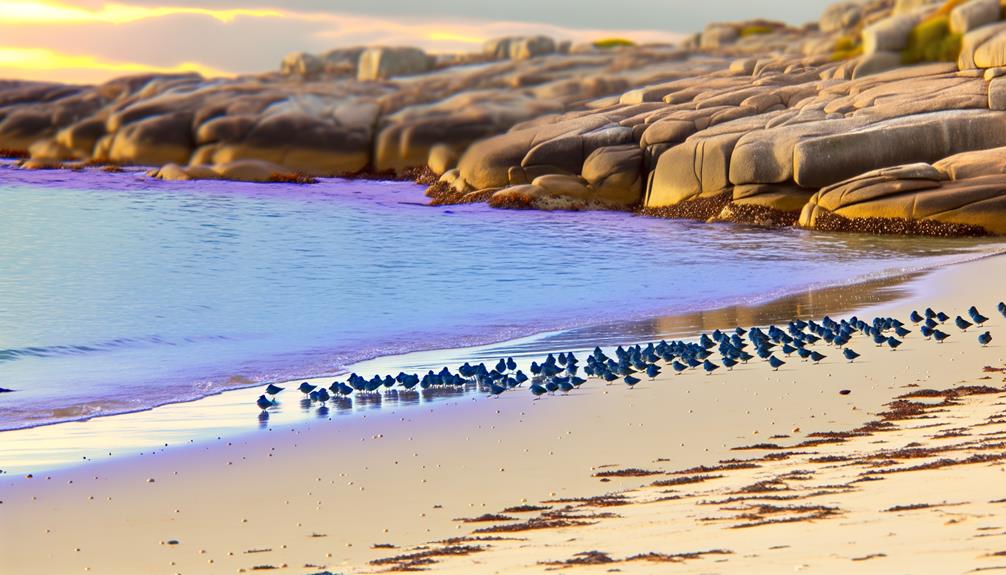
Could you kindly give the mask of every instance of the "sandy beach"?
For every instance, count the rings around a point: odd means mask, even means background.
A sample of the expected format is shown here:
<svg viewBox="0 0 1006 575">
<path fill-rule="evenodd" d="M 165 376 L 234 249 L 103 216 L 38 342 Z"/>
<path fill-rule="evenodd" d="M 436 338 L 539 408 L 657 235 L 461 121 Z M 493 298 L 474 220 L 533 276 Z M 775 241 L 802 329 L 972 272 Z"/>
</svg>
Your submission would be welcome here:
<svg viewBox="0 0 1006 575">
<path fill-rule="evenodd" d="M 852 344 L 863 356 L 851 365 L 834 354 L 817 365 L 794 358 L 776 373 L 759 361 L 708 376 L 696 372 L 658 377 L 631 390 L 593 380 L 572 394 L 534 401 L 530 393 L 509 393 L 498 399 L 467 397 L 413 410 L 379 409 L 357 417 L 319 421 L 81 464 L 51 472 L 0 476 L 0 571 L 12 573 L 218 573 L 222 572 L 353 573 L 421 568 L 465 573 L 536 572 L 552 568 L 654 572 L 656 560 L 675 563 L 674 572 L 776 572 L 798 568 L 824 573 L 901 568 L 917 573 L 942 562 L 939 572 L 963 572 L 994 565 L 1003 518 L 992 500 L 1001 499 L 1002 449 L 996 442 L 1002 373 L 982 371 L 1006 366 L 1001 340 L 981 348 L 974 328 L 939 345 L 913 333 L 895 353 L 858 337 Z M 955 316 L 974 304 L 993 317 L 988 326 L 995 337 L 1005 321 L 995 312 L 1004 260 L 998 256 L 940 269 L 914 281 L 911 296 L 858 311 L 860 317 L 897 316 L 929 306 Z M 945 390 L 966 385 L 996 388 L 922 412 L 889 416 L 892 427 L 872 425 L 897 397 L 924 389 Z M 904 473 L 890 471 L 946 458 L 961 459 L 982 456 L 971 465 L 936 465 Z M 924 394 L 926 403 L 942 403 L 944 395 Z M 905 454 L 914 445 L 931 451 Z"/>
</svg>

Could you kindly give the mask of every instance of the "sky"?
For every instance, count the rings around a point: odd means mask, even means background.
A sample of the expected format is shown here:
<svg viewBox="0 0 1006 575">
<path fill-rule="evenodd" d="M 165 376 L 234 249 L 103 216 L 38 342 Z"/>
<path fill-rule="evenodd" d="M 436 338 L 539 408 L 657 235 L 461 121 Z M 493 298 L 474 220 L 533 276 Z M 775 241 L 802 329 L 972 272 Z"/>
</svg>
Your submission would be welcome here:
<svg viewBox="0 0 1006 575">
<path fill-rule="evenodd" d="M 284 54 L 293 51 L 321 52 L 335 47 L 357 45 L 414 45 L 435 52 L 478 50 L 484 40 L 501 35 L 539 33 L 574 41 L 590 41 L 613 36 L 628 38 L 638 42 L 674 41 L 712 22 L 764 17 L 799 24 L 815 20 L 831 0 L 321 0 L 124 0 L 113 2 L 98 0 L 0 0 L 0 77 L 80 83 L 95 83 L 132 73 L 196 71 L 206 76 L 224 76 L 277 69 Z"/>
</svg>

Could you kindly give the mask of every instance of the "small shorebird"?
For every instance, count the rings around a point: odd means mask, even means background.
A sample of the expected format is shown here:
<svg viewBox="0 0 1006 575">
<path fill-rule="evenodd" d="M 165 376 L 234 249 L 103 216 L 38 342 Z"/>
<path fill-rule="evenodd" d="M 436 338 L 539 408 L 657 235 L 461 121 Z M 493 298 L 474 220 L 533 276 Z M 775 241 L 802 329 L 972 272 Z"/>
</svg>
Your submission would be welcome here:
<svg viewBox="0 0 1006 575">
<path fill-rule="evenodd" d="M 978 340 L 980 344 L 984 347 L 991 343 L 992 339 L 990 332 L 986 331 L 978 336 Z"/>
</svg>

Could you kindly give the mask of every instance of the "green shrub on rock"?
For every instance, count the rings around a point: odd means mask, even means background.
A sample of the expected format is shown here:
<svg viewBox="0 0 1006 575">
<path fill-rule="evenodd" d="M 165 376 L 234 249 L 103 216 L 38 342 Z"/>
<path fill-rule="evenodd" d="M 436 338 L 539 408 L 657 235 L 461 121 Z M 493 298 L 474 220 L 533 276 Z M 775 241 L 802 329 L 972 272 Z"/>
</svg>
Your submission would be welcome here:
<svg viewBox="0 0 1006 575">
<path fill-rule="evenodd" d="M 752 36 L 768 34 L 774 32 L 777 28 L 767 25 L 754 24 L 745 26 L 739 31 L 739 36 L 743 38 Z"/>
<path fill-rule="evenodd" d="M 942 61 L 955 62 L 960 54 L 962 38 L 960 34 L 951 33 L 949 25 L 949 17 L 942 8 L 934 15 L 924 20 L 912 30 L 909 36 L 908 45 L 902 53 L 902 63 L 907 64 L 914 64 L 922 62 L 937 62 Z"/>
<path fill-rule="evenodd" d="M 606 38 L 593 42 L 593 47 L 600 49 L 610 49 L 624 47 L 630 47 L 635 46 L 635 43 L 630 40 L 622 38 Z"/>
<path fill-rule="evenodd" d="M 832 61 L 841 61 L 857 57 L 863 55 L 863 48 L 862 43 L 859 37 L 849 36 L 842 36 L 837 39 L 834 46 L 831 57 Z"/>
</svg>

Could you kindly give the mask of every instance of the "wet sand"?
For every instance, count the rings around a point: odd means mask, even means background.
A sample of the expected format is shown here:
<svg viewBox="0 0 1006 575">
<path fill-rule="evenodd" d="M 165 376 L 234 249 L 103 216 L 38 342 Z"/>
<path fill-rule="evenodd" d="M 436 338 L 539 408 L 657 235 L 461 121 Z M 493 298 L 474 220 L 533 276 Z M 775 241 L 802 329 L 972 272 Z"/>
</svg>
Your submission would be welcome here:
<svg viewBox="0 0 1006 575">
<path fill-rule="evenodd" d="M 979 347 L 974 329 L 939 346 L 914 333 L 897 352 L 876 348 L 860 336 L 851 345 L 864 356 L 851 366 L 834 354 L 817 366 L 794 359 L 776 373 L 760 362 L 713 374 L 666 375 L 633 389 L 592 381 L 574 394 L 535 401 L 525 392 L 506 394 L 500 399 L 465 397 L 407 409 L 380 409 L 356 417 L 317 421 L 214 441 L 201 441 L 34 475 L 0 475 L 0 572 L 209 573 L 262 570 L 276 573 L 361 572 L 417 567 L 464 572 L 542 572 L 545 562 L 575 561 L 578 553 L 599 550 L 606 555 L 578 556 L 602 564 L 577 569 L 653 572 L 654 562 L 631 556 L 658 552 L 651 560 L 677 562 L 682 570 L 772 572 L 808 564 L 817 572 L 846 572 L 853 555 L 865 551 L 918 560 L 937 552 L 913 553 L 913 546 L 944 537 L 944 532 L 917 518 L 920 513 L 940 517 L 942 507 L 887 512 L 872 503 L 853 503 L 857 497 L 887 497 L 899 505 L 966 500 L 990 516 L 982 525 L 999 528 L 994 507 L 983 504 L 1001 497 L 1001 464 L 965 486 L 968 497 L 956 497 L 952 475 L 969 473 L 968 467 L 909 472 L 845 487 L 821 487 L 850 482 L 849 469 L 816 464 L 812 473 L 791 474 L 811 465 L 809 451 L 880 448 L 873 441 L 933 444 L 929 429 L 885 432 L 884 438 L 860 436 L 843 443 L 800 448 L 801 455 L 759 461 L 760 468 L 667 475 L 675 471 L 731 459 L 761 458 L 812 438 L 810 433 L 852 430 L 877 420 L 886 403 L 916 387 L 943 389 L 991 376 L 985 366 L 1004 366 L 1005 320 L 994 311 L 1003 294 L 993 278 L 1003 277 L 1003 256 L 940 269 L 922 279 L 921 293 L 860 311 L 861 318 L 880 314 L 906 317 L 911 309 L 930 305 L 956 316 L 974 303 L 993 319 L 988 326 L 997 340 L 988 348 Z M 831 493 L 821 508 L 796 510 L 748 509 L 752 499 L 703 507 L 704 489 L 723 499 L 740 487 L 789 473 L 783 483 L 813 486 Z M 475 536 L 521 539 L 456 543 L 444 559 L 433 545 L 406 562 L 382 561 L 433 541 L 472 535 L 476 529 L 523 522 L 543 512 L 509 512 L 517 521 L 458 522 L 522 505 L 550 505 L 543 530 L 494 530 Z M 999 395 L 977 395 L 946 413 L 965 413 L 964 426 L 972 434 L 997 431 L 973 426 L 998 406 L 977 404 Z M 597 496 L 622 491 L 633 505 L 591 506 L 553 513 L 567 504 L 541 502 Z M 814 517 L 734 530 L 732 526 L 805 513 Z M 921 534 L 884 546 L 877 530 Z M 976 546 L 957 538 L 954 559 L 976 556 Z M 675 484 L 674 478 L 724 474 L 722 478 Z M 957 561 L 949 572 L 964 572 L 976 565 Z M 736 450 L 756 444 L 779 445 L 768 449 Z M 912 420 L 899 426 L 923 425 L 937 420 Z M 717 549 L 730 553 L 678 556 Z M 672 480 L 660 488 L 646 487 L 657 480 Z M 636 504 L 669 496 L 682 499 Z M 657 474 L 625 473 L 629 468 Z"/>
</svg>

